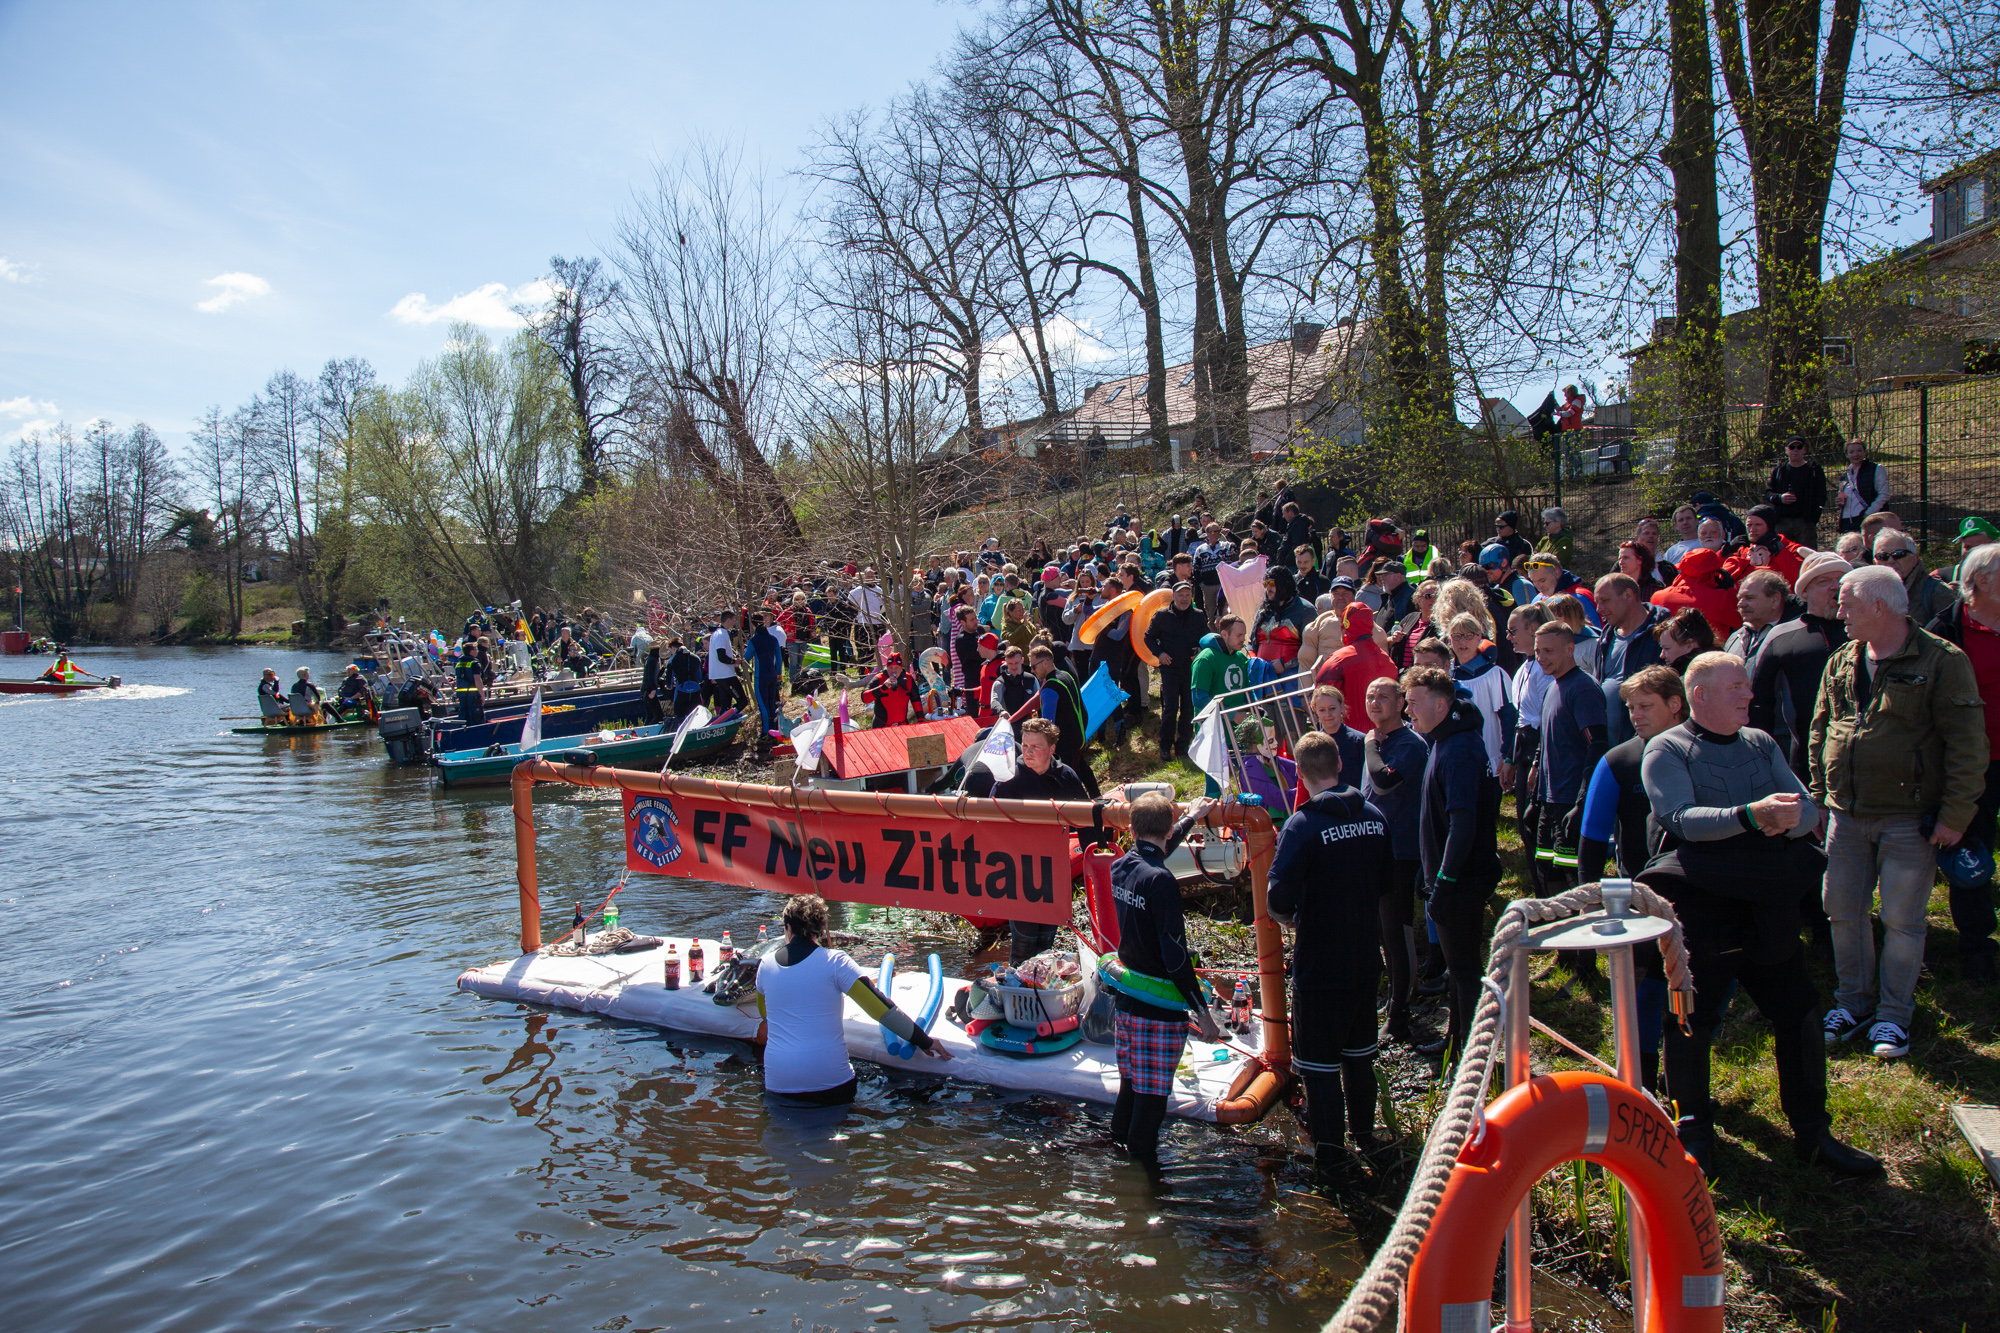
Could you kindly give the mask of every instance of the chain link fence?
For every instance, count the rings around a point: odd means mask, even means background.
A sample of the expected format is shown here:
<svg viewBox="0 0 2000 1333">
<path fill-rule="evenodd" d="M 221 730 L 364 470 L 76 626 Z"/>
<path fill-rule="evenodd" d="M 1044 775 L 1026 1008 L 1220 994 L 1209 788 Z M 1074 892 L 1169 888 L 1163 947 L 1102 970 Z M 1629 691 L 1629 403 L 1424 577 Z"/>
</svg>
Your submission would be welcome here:
<svg viewBox="0 0 2000 1333">
<path fill-rule="evenodd" d="M 1950 542 L 1965 516 L 2000 514 L 2000 376 L 1979 376 L 1943 382 L 1910 382 L 1830 400 L 1830 415 L 1844 437 L 1864 440 L 1870 459 L 1886 468 L 1890 484 L 1889 509 L 1925 546 Z M 1759 436 L 1765 409 L 1752 407 L 1723 413 L 1719 420 L 1661 419 L 1601 433 L 1624 437 L 1621 466 L 1650 486 L 1661 501 L 1686 499 L 1671 487 L 1676 451 L 1682 440 L 1718 434 L 1722 443 L 1720 465 L 1694 483 L 1740 510 L 1763 500 L 1779 449 Z M 1828 505 L 1819 525 L 1820 545 L 1830 547 L 1839 533 L 1837 494 L 1848 464 L 1838 447 L 1826 444 L 1812 453 L 1827 475 Z M 1581 448 L 1567 452 L 1565 472 L 1572 485 L 1612 472 L 1596 459 L 1603 449 Z"/>
</svg>

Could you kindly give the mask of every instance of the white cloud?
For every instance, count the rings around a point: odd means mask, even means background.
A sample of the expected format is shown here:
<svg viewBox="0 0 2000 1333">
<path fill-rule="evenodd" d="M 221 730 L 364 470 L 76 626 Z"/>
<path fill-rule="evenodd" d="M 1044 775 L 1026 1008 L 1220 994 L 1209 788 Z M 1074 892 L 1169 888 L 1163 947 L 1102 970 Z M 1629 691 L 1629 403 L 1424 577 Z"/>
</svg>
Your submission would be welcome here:
<svg viewBox="0 0 2000 1333">
<path fill-rule="evenodd" d="M 515 311 L 514 306 L 536 307 L 546 304 L 554 292 L 546 280 L 538 279 L 511 289 L 501 282 L 490 283 L 434 305 L 423 292 L 412 292 L 400 299 L 388 314 L 404 324 L 428 325 L 440 322 L 467 322 L 484 328 L 519 329 L 526 323 Z"/>
<path fill-rule="evenodd" d="M 265 280 L 253 274 L 238 272 L 221 274 L 206 281 L 205 285 L 217 288 L 215 295 L 196 304 L 195 309 L 208 313 L 220 313 L 241 302 L 267 295 L 271 285 Z"/>
<path fill-rule="evenodd" d="M 0 400 L 0 416 L 19 418 L 56 415 L 58 411 L 57 405 L 51 401 L 38 401 L 24 395 L 8 400 Z"/>
<path fill-rule="evenodd" d="M 17 284 L 30 282 L 34 267 L 0 256 L 0 280 Z"/>
</svg>

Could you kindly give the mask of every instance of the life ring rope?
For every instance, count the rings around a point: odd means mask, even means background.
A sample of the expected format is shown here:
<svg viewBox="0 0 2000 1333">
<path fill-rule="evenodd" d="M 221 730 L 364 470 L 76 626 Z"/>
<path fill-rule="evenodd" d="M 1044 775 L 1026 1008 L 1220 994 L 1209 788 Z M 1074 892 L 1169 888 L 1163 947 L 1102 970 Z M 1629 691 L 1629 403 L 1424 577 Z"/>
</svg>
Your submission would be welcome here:
<svg viewBox="0 0 2000 1333">
<path fill-rule="evenodd" d="M 1338 1312 L 1324 1325 L 1323 1333 L 1367 1333 L 1391 1325 L 1422 1242 L 1431 1230 L 1453 1172 L 1484 1111 L 1484 1091 L 1500 1049 L 1501 1005 L 1495 991 L 1483 988 L 1444 1108 L 1434 1122 L 1397 1218 Z M 1601 904 L 1598 884 L 1584 884 L 1549 899 L 1520 899 L 1507 904 L 1496 927 L 1485 976 L 1498 986 L 1504 982 L 1523 934 L 1534 924 L 1581 913 Z M 1671 904 L 1642 883 L 1633 883 L 1632 910 L 1669 921 L 1671 930 L 1659 940 L 1675 1012 L 1684 1019 L 1692 1007 L 1693 986 L 1678 918 Z"/>
</svg>

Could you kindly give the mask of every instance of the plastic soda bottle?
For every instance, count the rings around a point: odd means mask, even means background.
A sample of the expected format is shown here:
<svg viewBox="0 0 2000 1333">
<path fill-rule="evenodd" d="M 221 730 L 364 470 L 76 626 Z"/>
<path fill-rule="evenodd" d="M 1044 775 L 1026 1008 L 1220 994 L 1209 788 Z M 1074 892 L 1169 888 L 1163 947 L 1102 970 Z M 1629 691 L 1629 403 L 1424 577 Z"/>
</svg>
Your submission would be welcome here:
<svg viewBox="0 0 2000 1333">
<path fill-rule="evenodd" d="M 1251 1021 L 1251 1004 L 1247 982 L 1239 977 L 1236 985 L 1232 1008 L 1232 1028 L 1240 1032 L 1248 1029 Z"/>
<path fill-rule="evenodd" d="M 768 943 L 769 937 L 768 924 L 760 924 L 758 928 L 758 938 L 757 942 L 760 948 Z"/>
<path fill-rule="evenodd" d="M 704 968 L 704 950 L 697 936 L 691 940 L 687 956 L 688 976 L 690 982 L 698 982 L 702 980 Z"/>
<path fill-rule="evenodd" d="M 669 942 L 664 965 L 664 985 L 667 990 L 679 990 L 681 983 L 681 962 L 675 945 Z"/>
<path fill-rule="evenodd" d="M 718 950 L 718 966 L 724 966 L 731 962 L 735 952 L 730 932 L 725 930 L 722 934 Z"/>
<path fill-rule="evenodd" d="M 615 903 L 611 903 L 605 910 L 603 922 L 604 928 L 608 930 L 617 928 L 619 923 L 619 910 Z"/>
</svg>

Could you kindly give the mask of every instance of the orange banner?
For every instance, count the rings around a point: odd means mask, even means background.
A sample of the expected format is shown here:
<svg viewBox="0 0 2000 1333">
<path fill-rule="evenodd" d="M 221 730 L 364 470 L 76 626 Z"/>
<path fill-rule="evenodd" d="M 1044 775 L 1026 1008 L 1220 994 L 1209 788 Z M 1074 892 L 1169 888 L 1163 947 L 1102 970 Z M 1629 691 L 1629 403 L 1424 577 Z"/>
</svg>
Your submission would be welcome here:
<svg viewBox="0 0 2000 1333">
<path fill-rule="evenodd" d="M 1056 825 L 881 818 L 813 812 L 799 814 L 681 796 L 656 796 L 624 791 L 627 868 L 633 872 L 674 875 L 787 894 L 816 892 L 827 899 L 1059 925 L 1070 921 L 1071 862 L 1068 830 Z"/>
</svg>

